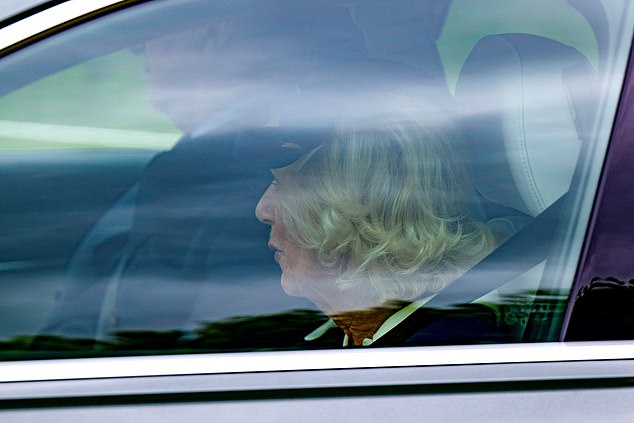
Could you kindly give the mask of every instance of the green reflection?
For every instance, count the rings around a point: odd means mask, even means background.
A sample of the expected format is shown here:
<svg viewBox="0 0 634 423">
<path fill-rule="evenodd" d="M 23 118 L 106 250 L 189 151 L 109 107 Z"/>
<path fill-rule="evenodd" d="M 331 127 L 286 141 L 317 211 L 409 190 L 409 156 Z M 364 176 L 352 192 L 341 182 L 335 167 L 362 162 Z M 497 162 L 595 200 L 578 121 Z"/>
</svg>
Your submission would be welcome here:
<svg viewBox="0 0 634 423">
<path fill-rule="evenodd" d="M 479 40 L 487 35 L 509 33 L 523 33 L 541 36 L 555 40 L 575 48 L 585 55 L 593 66 L 598 67 L 598 45 L 591 27 L 583 15 L 565 0 L 482 0 L 478 1 L 468 0 L 453 0 L 437 44 L 450 90 L 454 92 L 459 73 L 468 55 Z"/>
<path fill-rule="evenodd" d="M 303 341 L 306 335 L 328 320 L 327 316 L 315 310 L 293 310 L 279 314 L 234 317 L 214 322 L 203 322 L 192 332 L 173 330 L 166 331 L 130 330 L 113 332 L 107 341 L 98 341 L 86 338 L 71 338 L 47 335 L 31 336 L 16 336 L 0 342 L 0 359 L 6 360 L 139 355 L 290 350 L 300 350 L 318 348 L 339 348 L 339 333 L 335 344 L 324 342 L 312 344 Z M 548 341 L 539 337 L 539 333 L 548 333 L 553 323 L 561 321 L 568 296 L 564 292 L 544 291 L 526 291 L 515 294 L 501 296 L 501 301 L 484 305 L 475 303 L 458 305 L 448 309 L 424 309 L 432 322 L 444 319 L 452 319 L 457 316 L 478 319 L 482 317 L 483 310 L 493 311 L 498 320 L 498 324 L 510 336 L 499 342 L 529 342 Z M 468 343 L 491 343 L 488 333 L 482 333 L 482 341 L 475 340 Z M 461 344 L 458 338 L 452 345 Z"/>
<path fill-rule="evenodd" d="M 149 102 L 148 87 L 142 57 L 125 50 L 92 60 L 54 74 L 30 84 L 7 95 L 0 99 L 0 150 L 21 150 L 75 148 L 134 148 L 165 149 L 171 147 L 179 137 L 179 132 L 166 117 L 154 110 Z"/>
</svg>

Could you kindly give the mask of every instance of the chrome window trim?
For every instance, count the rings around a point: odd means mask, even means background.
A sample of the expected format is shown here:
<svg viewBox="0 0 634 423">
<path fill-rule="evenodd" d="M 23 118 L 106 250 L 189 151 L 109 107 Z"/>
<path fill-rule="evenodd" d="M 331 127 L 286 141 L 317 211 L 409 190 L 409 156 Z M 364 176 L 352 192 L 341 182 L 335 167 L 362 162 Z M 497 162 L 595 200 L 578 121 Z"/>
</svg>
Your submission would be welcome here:
<svg viewBox="0 0 634 423">
<path fill-rule="evenodd" d="M 95 398 L 113 396 L 148 396 L 166 394 L 180 395 L 205 393 L 211 396 L 216 393 L 234 394 L 253 393 L 269 391 L 289 390 L 353 388 L 356 394 L 363 388 L 383 388 L 388 390 L 394 387 L 433 386 L 449 386 L 481 384 L 516 383 L 529 390 L 529 383 L 543 384 L 552 387 L 549 383 L 565 382 L 572 386 L 595 386 L 599 383 L 631 384 L 634 373 L 634 360 L 604 360 L 599 361 L 584 361 L 536 363 L 440 366 L 361 369 L 243 373 L 204 375 L 189 375 L 86 379 L 0 383 L 0 410 L 6 400 L 27 400 L 29 406 L 31 400 L 65 398 Z"/>
<path fill-rule="evenodd" d="M 0 51 L 5 49 L 64 23 L 104 8 L 126 1 L 127 0 L 69 0 L 65 2 L 42 11 L 10 25 L 4 28 L 0 29 Z"/>
<path fill-rule="evenodd" d="M 310 351 L 233 353 L 93 358 L 6 362 L 0 363 L 0 382 L 16 382 L 108 378 L 242 373 L 259 372 L 400 367 L 526 363 L 619 360 L 634 359 L 634 341 L 608 341 L 602 342 L 553 343 L 423 347 Z"/>
</svg>

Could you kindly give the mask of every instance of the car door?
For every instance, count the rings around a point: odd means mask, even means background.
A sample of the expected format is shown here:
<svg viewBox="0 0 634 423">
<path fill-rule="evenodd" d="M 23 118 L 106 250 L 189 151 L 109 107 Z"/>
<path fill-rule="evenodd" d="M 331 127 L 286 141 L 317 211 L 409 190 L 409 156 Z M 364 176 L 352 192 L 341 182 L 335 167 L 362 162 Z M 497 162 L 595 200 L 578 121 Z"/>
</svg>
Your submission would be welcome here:
<svg viewBox="0 0 634 423">
<path fill-rule="evenodd" d="M 273 1 L 163 1 L 63 2 L 1 29 L 0 94 L 0 290 L 0 381 L 0 415 L 4 421 L 171 421 L 184 418 L 194 421 L 329 421 L 427 418 L 435 421 L 536 420 L 629 421 L 633 396 L 630 285 L 632 275 L 629 174 L 630 52 L 634 11 L 627 1 L 585 2 L 354 1 L 345 3 L 277 0 Z M 318 258 L 331 273 L 344 269 L 334 299 L 349 298 L 360 274 L 398 299 L 398 305 L 361 347 L 352 347 L 354 331 L 311 293 L 322 288 L 301 289 L 301 264 L 292 264 L 290 252 L 307 250 L 315 238 L 323 240 Z M 421 210 L 449 210 L 457 206 L 461 217 L 447 225 L 448 215 L 435 216 L 440 223 L 427 243 L 395 249 L 381 265 L 363 267 L 380 254 L 364 254 L 357 270 L 349 248 L 340 262 L 330 258 L 349 244 L 364 224 L 375 232 L 361 246 L 391 237 Z M 279 246 L 274 219 L 262 211 L 264 197 L 290 173 L 299 181 L 316 163 L 329 163 L 328 171 L 313 171 L 319 183 L 286 195 L 296 241 L 292 249 Z M 422 175 L 439 168 L 438 190 L 408 189 L 408 162 Z M 413 152 L 361 155 L 364 146 L 394 135 Z M 393 264 L 417 248 L 443 258 L 408 267 Z M 426 200 L 414 209 L 395 205 L 409 195 Z M 311 221 L 308 205 L 335 204 Z M 344 156 L 360 132 L 365 139 L 347 162 Z M 361 207 L 377 219 L 344 218 Z M 447 239 L 457 240 L 451 253 L 436 253 Z M 416 121 L 415 138 L 401 122 Z M 376 203 L 368 201 L 382 187 Z"/>
</svg>

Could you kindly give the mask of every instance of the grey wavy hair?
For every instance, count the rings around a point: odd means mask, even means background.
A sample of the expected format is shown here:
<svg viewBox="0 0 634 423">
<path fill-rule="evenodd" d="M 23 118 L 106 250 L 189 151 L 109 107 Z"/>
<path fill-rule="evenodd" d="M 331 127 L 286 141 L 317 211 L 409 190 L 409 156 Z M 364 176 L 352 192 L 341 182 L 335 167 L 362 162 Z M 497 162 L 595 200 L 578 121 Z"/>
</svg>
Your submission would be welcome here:
<svg viewBox="0 0 634 423">
<path fill-rule="evenodd" d="M 339 126 L 334 137 L 290 165 L 272 171 L 278 181 L 279 203 L 282 218 L 290 233 L 300 245 L 315 251 L 322 266 L 335 274 L 340 289 L 361 292 L 368 297 L 365 301 L 381 304 L 397 301 L 412 301 L 426 294 L 440 291 L 484 257 L 493 247 L 492 236 L 483 222 L 471 216 L 469 199 L 474 197 L 459 146 L 460 139 L 448 121 L 436 115 L 426 115 L 425 119 L 412 116 L 389 119 L 384 118 L 370 126 L 353 124 Z"/>
</svg>

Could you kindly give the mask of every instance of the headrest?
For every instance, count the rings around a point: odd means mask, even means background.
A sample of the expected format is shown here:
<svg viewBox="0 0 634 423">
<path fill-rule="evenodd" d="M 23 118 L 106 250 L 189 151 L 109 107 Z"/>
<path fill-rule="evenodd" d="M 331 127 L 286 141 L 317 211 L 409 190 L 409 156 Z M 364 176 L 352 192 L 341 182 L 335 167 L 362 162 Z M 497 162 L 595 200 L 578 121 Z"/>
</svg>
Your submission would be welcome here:
<svg viewBox="0 0 634 423">
<path fill-rule="evenodd" d="M 588 122 L 583 121 L 592 115 L 593 96 L 572 92 L 571 87 L 591 87 L 591 71 L 587 59 L 577 50 L 547 38 L 525 34 L 505 34 L 484 37 L 477 43 L 465 63 L 459 77 L 456 92 L 456 99 L 466 142 L 473 165 L 474 183 L 480 194 L 490 201 L 535 216 L 540 213 L 568 190 L 581 146 L 581 128 L 587 128 Z"/>
</svg>

